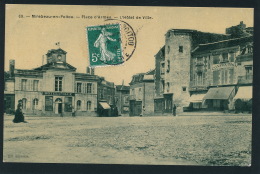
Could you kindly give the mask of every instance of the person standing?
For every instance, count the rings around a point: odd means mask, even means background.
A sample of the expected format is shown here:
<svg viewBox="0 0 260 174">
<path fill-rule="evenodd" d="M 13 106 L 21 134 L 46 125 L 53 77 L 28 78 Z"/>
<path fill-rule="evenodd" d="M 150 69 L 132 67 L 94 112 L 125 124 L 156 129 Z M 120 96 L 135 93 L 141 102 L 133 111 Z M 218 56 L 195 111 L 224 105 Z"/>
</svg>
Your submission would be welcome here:
<svg viewBox="0 0 260 174">
<path fill-rule="evenodd" d="M 176 108 L 177 108 L 175 104 L 173 106 L 173 116 L 176 116 Z"/>
<path fill-rule="evenodd" d="M 15 113 L 15 118 L 13 119 L 13 123 L 18 123 L 22 122 L 27 123 L 24 119 L 24 115 L 22 111 L 22 105 L 20 104 L 18 104 L 17 109 Z"/>
<path fill-rule="evenodd" d="M 75 117 L 75 110 L 73 106 L 72 107 L 72 117 Z"/>
</svg>

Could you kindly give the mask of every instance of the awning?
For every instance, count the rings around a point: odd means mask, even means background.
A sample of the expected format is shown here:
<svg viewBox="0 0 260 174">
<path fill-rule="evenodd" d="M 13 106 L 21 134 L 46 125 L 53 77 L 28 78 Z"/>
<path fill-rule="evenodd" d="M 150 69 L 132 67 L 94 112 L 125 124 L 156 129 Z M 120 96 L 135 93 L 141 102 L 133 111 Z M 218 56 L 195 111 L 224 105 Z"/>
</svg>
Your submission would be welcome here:
<svg viewBox="0 0 260 174">
<path fill-rule="evenodd" d="M 108 103 L 104 102 L 99 102 L 100 106 L 101 105 L 103 109 L 110 109 L 110 107 Z"/>
<path fill-rule="evenodd" d="M 244 87 L 239 87 L 238 91 L 235 97 L 234 96 L 234 100 L 239 99 L 249 100 L 252 99 L 252 86 L 242 86 Z"/>
<path fill-rule="evenodd" d="M 210 99 L 215 99 L 224 100 L 229 99 L 231 95 L 234 90 L 235 87 L 219 87 L 215 88 L 210 88 L 206 95 L 204 96 L 203 100 Z"/>
<path fill-rule="evenodd" d="M 203 99 L 206 94 L 194 94 L 190 97 L 189 102 L 194 103 L 202 103 Z"/>
</svg>

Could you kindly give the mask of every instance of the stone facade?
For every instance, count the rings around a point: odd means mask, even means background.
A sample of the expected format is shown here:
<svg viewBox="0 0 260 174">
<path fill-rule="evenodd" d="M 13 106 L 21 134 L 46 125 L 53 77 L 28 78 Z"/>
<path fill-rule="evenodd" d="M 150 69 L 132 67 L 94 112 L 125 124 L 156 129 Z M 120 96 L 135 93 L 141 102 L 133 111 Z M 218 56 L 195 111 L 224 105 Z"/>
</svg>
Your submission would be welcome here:
<svg viewBox="0 0 260 174">
<path fill-rule="evenodd" d="M 154 70 L 144 73 L 137 74 L 132 77 L 132 81 L 130 83 L 130 98 L 129 115 L 132 116 L 138 116 L 153 115 L 154 111 L 154 95 L 155 91 L 154 80 Z"/>
<path fill-rule="evenodd" d="M 118 109 L 119 115 L 126 114 L 130 113 L 129 112 L 129 104 L 130 86 L 120 85 L 116 85 L 115 98 L 116 105 Z"/>
<path fill-rule="evenodd" d="M 86 73 L 77 73 L 75 68 L 66 62 L 66 52 L 60 48 L 58 49 L 49 50 L 47 54 L 47 64 L 30 70 L 26 70 L 11 68 L 9 74 L 13 74 L 14 77 L 5 80 L 5 98 L 11 99 L 9 95 L 13 95 L 13 104 L 15 110 L 18 102 L 22 102 L 23 112 L 26 114 L 31 115 L 62 116 L 72 116 L 74 111 L 76 116 L 97 116 L 98 103 L 101 99 L 106 101 L 113 106 L 114 98 L 114 84 L 103 79 L 105 78 L 94 75 L 94 70 L 90 70 Z M 9 106 L 7 99 L 4 106 Z M 98 91 L 102 91 L 103 92 L 98 95 Z"/>
<path fill-rule="evenodd" d="M 191 105 L 190 99 L 193 94 L 204 94 L 208 92 L 209 87 L 214 87 L 224 85 L 235 85 L 239 83 L 249 82 L 251 77 L 252 82 L 252 59 L 253 55 L 248 50 L 252 51 L 252 28 L 246 28 L 246 25 L 242 21 L 239 25 L 227 28 L 227 34 L 221 34 L 202 32 L 196 30 L 178 29 L 170 29 L 165 35 L 165 45 L 155 56 L 155 112 L 159 113 L 172 112 L 172 107 L 174 103 L 177 107 L 177 111 L 181 112 L 184 110 L 189 109 Z M 229 100 L 229 107 L 232 108 L 233 104 Z M 202 106 L 202 102 L 199 107 L 202 108 L 208 106 Z M 247 75 L 244 74 L 247 70 Z"/>
</svg>

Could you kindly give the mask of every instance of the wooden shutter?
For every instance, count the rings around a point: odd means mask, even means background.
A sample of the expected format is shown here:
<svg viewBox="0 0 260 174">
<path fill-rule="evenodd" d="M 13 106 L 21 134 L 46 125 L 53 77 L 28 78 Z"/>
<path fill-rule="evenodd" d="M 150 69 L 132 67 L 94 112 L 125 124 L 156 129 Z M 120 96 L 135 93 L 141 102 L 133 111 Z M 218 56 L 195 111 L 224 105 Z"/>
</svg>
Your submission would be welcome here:
<svg viewBox="0 0 260 174">
<path fill-rule="evenodd" d="M 234 83 L 234 69 L 230 69 L 229 72 L 229 83 L 232 84 Z"/>
<path fill-rule="evenodd" d="M 218 85 L 219 83 L 220 77 L 219 79 L 220 71 L 213 71 L 213 85 Z"/>
<path fill-rule="evenodd" d="M 95 86 L 93 82 L 92 85 L 92 93 L 95 94 Z"/>
</svg>

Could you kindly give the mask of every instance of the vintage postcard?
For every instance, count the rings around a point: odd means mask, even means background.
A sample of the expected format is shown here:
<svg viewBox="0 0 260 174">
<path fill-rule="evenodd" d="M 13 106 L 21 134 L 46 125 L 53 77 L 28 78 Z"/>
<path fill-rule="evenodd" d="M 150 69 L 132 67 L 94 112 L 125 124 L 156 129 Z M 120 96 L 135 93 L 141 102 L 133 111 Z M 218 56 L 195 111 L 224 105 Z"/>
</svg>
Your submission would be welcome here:
<svg viewBox="0 0 260 174">
<path fill-rule="evenodd" d="M 159 7 L 129 6 L 31 5 L 7 4 L 5 21 L 4 116 L 4 137 L 3 162 L 109 164 L 171 165 L 217 166 L 251 166 L 252 145 L 252 105 L 254 30 L 254 8 Z"/>
</svg>

